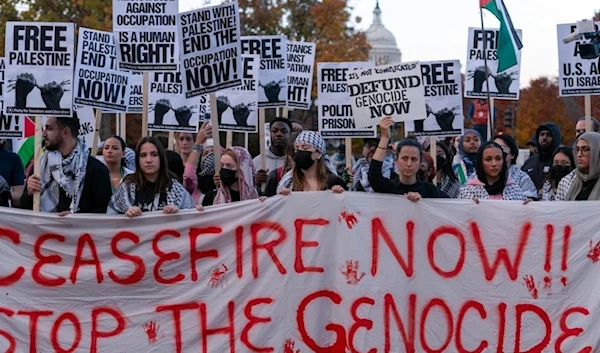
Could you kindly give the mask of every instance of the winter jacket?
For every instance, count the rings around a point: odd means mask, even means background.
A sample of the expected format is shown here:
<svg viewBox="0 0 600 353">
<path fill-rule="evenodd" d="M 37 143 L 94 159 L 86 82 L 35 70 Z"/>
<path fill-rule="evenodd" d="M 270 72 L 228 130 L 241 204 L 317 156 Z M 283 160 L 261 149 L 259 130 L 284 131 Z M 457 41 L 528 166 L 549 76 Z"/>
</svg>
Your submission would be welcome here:
<svg viewBox="0 0 600 353">
<path fill-rule="evenodd" d="M 525 162 L 522 168 L 523 171 L 528 174 L 538 190 L 542 188 L 544 180 L 546 179 L 550 171 L 552 164 L 552 156 L 554 151 L 560 146 L 562 137 L 560 129 L 558 126 L 552 123 L 545 123 L 547 124 L 540 125 L 536 131 L 536 140 L 539 140 L 539 135 L 542 130 L 549 130 L 553 137 L 552 145 L 548 149 L 543 150 L 539 146 L 539 154 L 531 157 Z"/>
</svg>

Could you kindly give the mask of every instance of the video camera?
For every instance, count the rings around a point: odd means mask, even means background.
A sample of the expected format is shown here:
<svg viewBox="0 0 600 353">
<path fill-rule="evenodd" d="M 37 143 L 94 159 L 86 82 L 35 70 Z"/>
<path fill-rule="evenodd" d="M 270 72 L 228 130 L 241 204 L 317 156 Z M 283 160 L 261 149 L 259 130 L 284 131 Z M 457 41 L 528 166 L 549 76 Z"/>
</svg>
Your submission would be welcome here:
<svg viewBox="0 0 600 353">
<path fill-rule="evenodd" d="M 583 38 L 590 40 L 589 43 L 579 43 L 579 49 L 580 57 L 583 59 L 594 59 L 600 56 L 600 31 L 596 30 L 596 28 L 593 21 L 583 20 L 577 22 L 577 27 L 576 31 L 570 34 L 570 35 L 563 39 L 563 43 L 567 44 L 575 40 L 580 40 Z"/>
</svg>

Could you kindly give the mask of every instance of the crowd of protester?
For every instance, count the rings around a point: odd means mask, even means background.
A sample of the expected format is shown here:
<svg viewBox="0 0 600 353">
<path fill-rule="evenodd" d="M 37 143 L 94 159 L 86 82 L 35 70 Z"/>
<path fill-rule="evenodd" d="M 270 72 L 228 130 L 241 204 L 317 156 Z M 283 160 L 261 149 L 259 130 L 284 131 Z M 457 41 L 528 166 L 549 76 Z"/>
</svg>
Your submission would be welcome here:
<svg viewBox="0 0 600 353">
<path fill-rule="evenodd" d="M 167 150 L 168 140 L 157 137 L 143 137 L 132 150 L 120 136 L 112 136 L 104 141 L 100 155 L 92 154 L 79 134 L 79 119 L 75 116 L 71 118 L 48 118 L 43 131 L 44 151 L 40 159 L 41 173 L 26 172 L 20 158 L 15 154 L 4 149 L 4 143 L 0 140 L 0 206 L 33 209 L 34 194 L 40 192 L 40 211 L 62 215 L 73 213 L 99 213 L 122 214 L 133 217 L 152 211 L 175 213 L 183 209 L 196 209 L 200 211 L 209 206 L 256 199 L 262 201 L 269 197 L 306 191 L 355 192 L 380 193 L 403 195 L 412 202 L 425 198 L 450 198 L 478 200 L 545 201 L 600 200 L 600 123 L 592 118 L 593 132 L 585 132 L 585 118 L 580 119 L 576 125 L 577 136 L 573 146 L 562 145 L 562 133 L 556 124 L 548 123 L 539 126 L 534 137 L 528 144 L 531 154 L 520 169 L 516 164 L 519 149 L 515 139 L 502 133 L 485 142 L 479 131 L 466 129 L 461 137 L 448 144 L 444 141 L 437 141 L 434 156 L 428 139 L 405 138 L 391 144 L 392 119 L 384 118 L 379 124 L 380 138 L 363 140 L 362 156 L 346 167 L 345 145 L 340 145 L 336 153 L 329 158 L 324 139 L 316 132 L 307 130 L 298 122 L 278 117 L 270 123 L 270 146 L 263 156 L 252 157 L 248 150 L 238 146 L 223 148 L 212 144 L 210 124 L 204 123 L 197 134 L 183 133 L 176 134 L 176 152 Z M 220 170 L 215 169 L 214 148 L 220 148 Z"/>
</svg>

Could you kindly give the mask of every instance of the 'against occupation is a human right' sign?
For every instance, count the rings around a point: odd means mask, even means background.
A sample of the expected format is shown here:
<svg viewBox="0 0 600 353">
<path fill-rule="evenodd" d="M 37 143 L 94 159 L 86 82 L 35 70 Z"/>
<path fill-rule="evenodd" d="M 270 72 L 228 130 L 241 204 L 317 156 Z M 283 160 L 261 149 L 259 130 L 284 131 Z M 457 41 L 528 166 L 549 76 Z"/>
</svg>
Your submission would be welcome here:
<svg viewBox="0 0 600 353">
<path fill-rule="evenodd" d="M 365 127 L 377 125 L 384 116 L 391 116 L 394 121 L 399 122 L 420 119 L 426 115 L 426 105 L 420 65 L 417 61 L 408 63 L 396 64 L 354 71 L 348 74 L 348 87 L 355 119 L 356 127 Z"/>
<path fill-rule="evenodd" d="M 238 7 L 236 2 L 232 2 L 179 14 L 177 18 L 177 23 L 184 89 L 187 98 L 193 97 L 243 85 L 240 71 L 241 61 L 241 45 Z"/>
</svg>

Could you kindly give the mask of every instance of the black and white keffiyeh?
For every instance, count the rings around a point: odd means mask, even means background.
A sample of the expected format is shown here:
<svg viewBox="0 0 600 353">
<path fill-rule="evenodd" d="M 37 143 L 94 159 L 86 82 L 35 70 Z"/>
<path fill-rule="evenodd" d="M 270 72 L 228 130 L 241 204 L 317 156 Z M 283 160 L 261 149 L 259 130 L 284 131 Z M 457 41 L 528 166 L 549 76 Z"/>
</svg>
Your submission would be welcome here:
<svg viewBox="0 0 600 353">
<path fill-rule="evenodd" d="M 129 180 L 121 184 L 115 191 L 110 201 L 107 212 L 109 214 L 123 214 L 131 207 L 136 206 L 135 204 L 137 189 L 137 185 Z M 192 209 L 196 206 L 191 196 L 181 183 L 174 179 L 172 181 L 172 186 L 166 191 L 166 205 L 172 205 L 177 207 L 180 209 Z M 154 203 L 152 209 L 157 210 L 162 210 L 165 205 L 160 205 L 160 194 L 155 194 Z"/>
<path fill-rule="evenodd" d="M 52 213 L 57 212 L 61 188 L 71 200 L 69 210 L 73 213 L 77 213 L 82 192 L 87 168 L 87 164 L 89 156 L 89 152 L 82 137 L 79 137 L 77 145 L 70 155 L 63 157 L 58 150 L 50 151 L 46 151 L 42 157 L 40 162 L 42 171 L 41 176 L 41 180 L 42 188 L 40 202 L 40 210 L 44 212 Z"/>
</svg>

